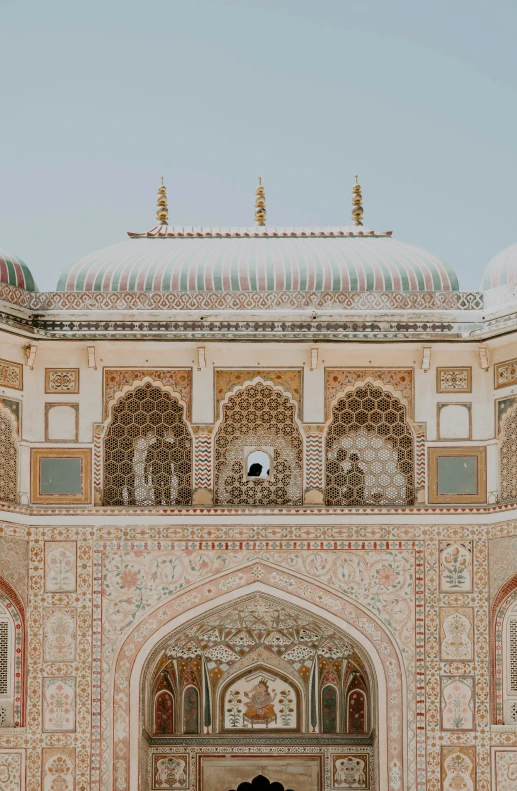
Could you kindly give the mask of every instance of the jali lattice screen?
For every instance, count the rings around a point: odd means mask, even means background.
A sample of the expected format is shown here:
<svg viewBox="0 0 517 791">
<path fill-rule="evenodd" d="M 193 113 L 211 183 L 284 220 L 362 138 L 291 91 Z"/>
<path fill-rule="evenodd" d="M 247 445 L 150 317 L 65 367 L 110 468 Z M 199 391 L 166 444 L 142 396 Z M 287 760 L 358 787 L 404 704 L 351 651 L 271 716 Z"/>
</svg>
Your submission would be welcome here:
<svg viewBox="0 0 517 791">
<path fill-rule="evenodd" d="M 500 469 L 501 491 L 501 500 L 513 500 L 517 499 L 517 405 L 513 405 L 504 418 L 500 451 Z"/>
<path fill-rule="evenodd" d="M 0 406 L 0 501 L 7 502 L 16 502 L 17 498 L 17 477 L 18 459 L 17 446 L 14 426 L 10 416 L 6 409 Z"/>
<path fill-rule="evenodd" d="M 104 483 L 103 500 L 105 505 L 190 505 L 192 493 L 192 439 L 184 417 L 184 408 L 171 394 L 147 382 L 124 395 L 112 408 L 112 418 L 104 438 Z"/>
<path fill-rule="evenodd" d="M 258 382 L 233 395 L 223 407 L 223 419 L 215 439 L 215 498 L 217 504 L 274 506 L 302 504 L 303 492 L 303 442 L 296 421 L 296 406 L 286 395 L 270 386 Z M 274 448 L 272 479 L 249 480 L 244 477 L 245 448 L 258 446 Z"/>
<path fill-rule="evenodd" d="M 368 506 L 373 505 L 407 505 L 414 503 L 414 445 L 413 434 L 406 420 L 405 406 L 389 393 L 371 384 L 366 384 L 345 395 L 334 407 L 326 441 L 326 501 L 328 505 Z"/>
</svg>

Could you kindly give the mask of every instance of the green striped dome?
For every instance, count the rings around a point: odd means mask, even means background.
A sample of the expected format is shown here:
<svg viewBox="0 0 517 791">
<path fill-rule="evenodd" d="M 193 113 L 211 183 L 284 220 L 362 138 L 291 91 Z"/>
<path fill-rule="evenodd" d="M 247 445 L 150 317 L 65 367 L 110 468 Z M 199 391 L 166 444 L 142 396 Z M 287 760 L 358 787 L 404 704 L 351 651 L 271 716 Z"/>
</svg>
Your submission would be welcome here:
<svg viewBox="0 0 517 791">
<path fill-rule="evenodd" d="M 9 285 L 33 292 L 38 290 L 32 275 L 26 264 L 17 256 L 4 250 L 0 249 L 0 283 L 5 283 Z"/>
<path fill-rule="evenodd" d="M 177 292 L 310 291 L 458 291 L 458 282 L 455 273 L 444 261 L 419 248 L 394 240 L 389 233 L 379 234 L 357 226 L 338 228 L 185 228 L 158 226 L 152 231 L 89 254 L 61 274 L 58 291 L 173 291 Z"/>
</svg>

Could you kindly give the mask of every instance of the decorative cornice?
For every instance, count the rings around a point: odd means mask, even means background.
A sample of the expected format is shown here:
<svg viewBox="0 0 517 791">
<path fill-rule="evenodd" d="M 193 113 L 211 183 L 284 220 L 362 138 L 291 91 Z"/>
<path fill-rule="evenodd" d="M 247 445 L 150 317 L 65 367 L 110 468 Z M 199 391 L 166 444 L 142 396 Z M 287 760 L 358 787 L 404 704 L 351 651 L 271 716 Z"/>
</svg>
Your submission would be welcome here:
<svg viewBox="0 0 517 791">
<path fill-rule="evenodd" d="M 394 516 L 461 515 L 470 515 L 479 514 L 486 515 L 503 514 L 517 509 L 517 502 L 509 502 L 493 504 L 469 505 L 422 505 L 387 507 L 353 507 L 308 505 L 264 508 L 260 507 L 205 506 L 151 507 L 105 506 L 78 506 L 74 507 L 60 506 L 24 506 L 0 502 L 0 513 L 36 517 L 53 517 L 76 516 L 82 519 L 86 516 L 94 516 L 101 519 L 114 516 L 159 518 L 177 516 L 228 517 L 264 515 L 271 516 L 338 516 L 356 517 L 377 516 Z M 349 527 L 348 523 L 340 526 Z M 283 525 L 287 530 L 290 525 Z"/>
<path fill-rule="evenodd" d="M 0 283 L 0 300 L 17 307 L 38 313 L 42 312 L 103 311 L 152 311 L 156 310 L 203 311 L 317 310 L 398 311 L 483 311 L 485 307 L 483 292 L 369 291 L 239 291 L 232 292 L 200 291 L 113 292 L 109 291 L 75 292 L 27 292 L 19 288 Z"/>
</svg>

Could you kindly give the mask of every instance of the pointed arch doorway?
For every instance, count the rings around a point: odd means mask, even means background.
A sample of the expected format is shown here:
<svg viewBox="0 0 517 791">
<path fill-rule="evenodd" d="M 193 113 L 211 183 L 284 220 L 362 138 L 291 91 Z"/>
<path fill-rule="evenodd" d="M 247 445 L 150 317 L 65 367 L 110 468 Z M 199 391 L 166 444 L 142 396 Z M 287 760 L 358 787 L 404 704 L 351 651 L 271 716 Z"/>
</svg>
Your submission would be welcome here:
<svg viewBox="0 0 517 791">
<path fill-rule="evenodd" d="M 228 791 L 261 775 L 294 791 L 322 791 L 325 765 L 330 764 L 337 778 L 354 779 L 355 788 L 373 789 L 372 781 L 378 761 L 378 684 L 374 666 L 364 647 L 345 631 L 302 606 L 287 603 L 282 597 L 257 591 L 212 608 L 169 631 L 153 647 L 142 666 L 141 681 L 140 753 L 143 757 L 141 787 L 160 789 L 196 788 L 200 791 Z M 157 710 L 155 692 L 168 689 L 174 711 L 169 734 L 162 733 L 152 718 Z M 347 731 L 351 718 L 347 708 L 355 690 L 360 690 L 364 702 L 361 728 Z"/>
</svg>

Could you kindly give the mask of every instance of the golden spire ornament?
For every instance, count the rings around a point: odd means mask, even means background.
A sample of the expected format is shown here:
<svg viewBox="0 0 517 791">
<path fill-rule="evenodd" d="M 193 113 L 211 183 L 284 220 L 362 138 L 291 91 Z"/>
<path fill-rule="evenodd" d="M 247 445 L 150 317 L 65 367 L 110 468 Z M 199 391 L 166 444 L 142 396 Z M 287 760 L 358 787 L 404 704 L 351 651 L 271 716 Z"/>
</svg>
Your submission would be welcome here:
<svg viewBox="0 0 517 791">
<path fill-rule="evenodd" d="M 157 211 L 156 216 L 157 220 L 160 225 L 168 225 L 168 211 L 166 189 L 163 177 L 161 177 L 161 184 L 158 189 L 157 207 Z"/>
<path fill-rule="evenodd" d="M 265 191 L 262 185 L 261 177 L 259 177 L 259 184 L 256 190 L 255 213 L 255 224 L 259 226 L 265 226 L 266 222 L 266 210 Z"/>
<path fill-rule="evenodd" d="M 362 196 L 361 188 L 358 182 L 358 177 L 356 174 L 355 179 L 355 184 L 352 190 L 352 221 L 353 225 L 362 226 L 363 213 Z"/>
</svg>

